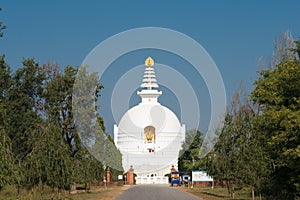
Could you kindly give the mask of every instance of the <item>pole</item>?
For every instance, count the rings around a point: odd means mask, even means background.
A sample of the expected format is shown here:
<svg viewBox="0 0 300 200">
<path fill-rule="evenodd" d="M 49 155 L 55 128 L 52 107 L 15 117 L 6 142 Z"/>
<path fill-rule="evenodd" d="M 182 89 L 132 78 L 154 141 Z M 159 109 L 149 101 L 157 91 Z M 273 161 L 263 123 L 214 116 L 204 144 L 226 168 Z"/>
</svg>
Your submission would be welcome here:
<svg viewBox="0 0 300 200">
<path fill-rule="evenodd" d="M 105 176 L 103 177 L 104 181 L 103 179 L 105 188 L 107 191 L 107 187 L 106 180 Z"/>
</svg>

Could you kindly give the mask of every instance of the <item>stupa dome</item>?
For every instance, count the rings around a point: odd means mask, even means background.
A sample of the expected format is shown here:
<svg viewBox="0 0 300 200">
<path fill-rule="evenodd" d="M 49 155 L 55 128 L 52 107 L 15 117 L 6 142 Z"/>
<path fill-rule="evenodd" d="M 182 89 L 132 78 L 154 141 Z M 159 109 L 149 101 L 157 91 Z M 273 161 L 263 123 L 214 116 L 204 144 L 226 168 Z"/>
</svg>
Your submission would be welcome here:
<svg viewBox="0 0 300 200">
<path fill-rule="evenodd" d="M 171 136 L 178 133 L 181 129 L 181 125 L 175 114 L 168 108 L 159 104 L 159 103 L 154 104 L 148 103 L 142 103 L 127 111 L 121 119 L 119 125 L 119 146 L 130 146 L 130 144 L 125 142 L 126 141 L 134 139 L 139 140 L 143 137 L 144 128 L 148 126 L 153 126 L 156 130 L 157 137 L 163 136 L 166 137 L 169 135 Z M 121 142 L 120 138 L 124 138 L 125 143 Z"/>
</svg>

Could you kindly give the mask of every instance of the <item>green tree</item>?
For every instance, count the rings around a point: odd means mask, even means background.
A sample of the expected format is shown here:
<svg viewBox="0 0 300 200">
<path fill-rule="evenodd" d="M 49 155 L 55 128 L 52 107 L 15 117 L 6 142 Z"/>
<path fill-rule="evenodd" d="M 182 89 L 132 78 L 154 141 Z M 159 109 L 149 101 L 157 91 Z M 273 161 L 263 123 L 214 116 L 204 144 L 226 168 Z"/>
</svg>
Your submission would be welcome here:
<svg viewBox="0 0 300 200">
<path fill-rule="evenodd" d="M 237 172 L 236 174 L 237 168 L 238 153 L 237 138 L 238 138 L 235 131 L 232 130 L 234 121 L 232 115 L 227 114 L 225 118 L 224 126 L 220 129 L 220 135 L 219 139 L 215 145 L 214 150 L 209 153 L 207 157 L 208 174 L 212 176 L 216 180 L 225 181 L 227 186 L 229 196 L 234 198 L 234 186 L 238 179 Z"/>
<path fill-rule="evenodd" d="M 87 148 L 83 145 L 84 140 L 79 137 L 74 121 L 72 106 L 73 93 L 73 86 L 77 71 L 76 67 L 66 66 L 61 72 L 57 64 L 46 64 L 41 66 L 33 59 L 24 59 L 22 68 L 19 68 L 12 76 L 9 67 L 4 60 L 4 55 L 0 59 L 0 126 L 0 150 L 1 154 L 0 159 L 1 162 L 0 167 L 0 189 L 9 184 L 16 184 L 18 188 L 18 196 L 22 185 L 27 187 L 33 190 L 38 184 L 47 185 L 58 191 L 68 188 L 72 182 L 81 182 L 89 184 L 91 181 L 102 180 L 104 172 L 104 168 L 102 164 L 87 152 Z M 112 149 L 116 150 L 115 145 L 103 143 L 102 149 L 108 156 L 104 162 L 109 163 L 110 158 L 121 165 L 121 155 L 119 151 L 109 151 Z M 95 80 L 97 85 L 96 92 L 89 103 L 93 104 L 100 97 L 100 90 L 104 87 L 98 81 L 96 74 L 90 75 L 86 71 L 82 71 L 85 78 Z M 96 114 L 97 122 L 97 128 L 102 134 L 105 130 L 103 119 L 99 114 Z M 104 133 L 101 141 L 112 141 Z M 89 139 L 96 139 L 92 137 Z"/>
<path fill-rule="evenodd" d="M 77 77 L 83 76 L 87 79 L 89 75 L 85 69 L 78 72 L 78 69 L 71 66 L 66 66 L 63 72 L 60 71 L 57 65 L 53 65 L 49 63 L 47 65 L 43 65 L 40 70 L 46 74 L 47 78 L 46 88 L 42 96 L 45 98 L 45 111 L 50 121 L 56 122 L 60 126 L 62 135 L 66 140 L 69 146 L 72 151 L 73 158 L 77 152 L 82 148 L 80 138 L 77 131 L 78 128 L 75 126 L 72 106 L 73 96 L 73 87 L 77 73 L 81 73 Z M 97 80 L 96 87 L 95 97 L 92 103 L 98 99 L 100 95 L 100 91 L 103 87 Z M 98 117 L 102 120 L 99 124 L 104 131 L 105 129 L 103 120 L 99 115 Z M 92 78 L 96 80 L 94 74 Z M 95 106 L 92 108 L 95 109 Z"/>
<path fill-rule="evenodd" d="M 234 188 L 237 184 L 240 187 L 247 186 L 251 186 L 252 190 L 252 199 L 254 199 L 256 189 L 261 195 L 262 186 L 269 174 L 270 164 L 267 152 L 266 154 L 264 137 L 259 132 L 256 124 L 257 122 L 257 108 L 249 102 L 245 100 L 242 100 L 239 93 L 235 93 L 233 97 L 231 106 L 230 106 L 226 115 L 224 125 L 221 130 L 221 134 L 218 141 L 215 146 L 215 149 L 207 156 L 208 168 L 208 173 L 218 180 L 225 181 L 228 189 L 229 195 L 234 199 Z"/>
<path fill-rule="evenodd" d="M 33 131 L 35 137 L 30 140 L 31 146 L 31 150 L 26 156 L 23 163 L 24 168 L 24 172 L 26 176 L 26 182 L 29 186 L 33 188 L 40 183 L 50 186 L 54 192 L 54 188 L 62 189 L 69 188 L 72 180 L 73 171 L 72 170 L 72 164 L 70 155 L 68 147 L 64 139 L 61 135 L 59 127 L 56 125 L 48 122 L 44 122 L 37 127 Z"/>
<path fill-rule="evenodd" d="M 90 145 L 86 144 L 87 149 L 91 152 L 93 152 L 93 154 L 97 160 L 101 161 L 102 165 L 103 164 L 104 168 L 109 167 L 114 177 L 117 173 L 124 171 L 122 165 L 122 156 L 120 152 L 115 145 L 110 135 L 109 134 L 105 134 L 101 128 L 102 127 L 96 126 L 95 129 L 94 135 L 88 137 L 91 137 L 89 138 L 84 137 L 84 141 L 88 142 L 88 141 L 92 140 L 93 141 L 93 145 L 89 146 Z M 98 124 L 100 120 L 98 117 Z"/>
<path fill-rule="evenodd" d="M 9 124 L 11 117 L 8 112 L 8 109 L 10 105 L 9 99 L 7 95 L 13 83 L 13 79 L 12 79 L 10 67 L 6 64 L 4 55 L 0 57 L 0 169 L 0 190 L 6 185 L 17 183 L 20 179 L 19 173 L 20 171 L 18 167 L 17 160 L 13 152 L 11 139 L 9 136 L 10 124 Z"/>
<path fill-rule="evenodd" d="M 260 120 L 259 118 L 261 134 L 264 134 L 268 138 L 267 143 L 269 148 L 269 152 L 273 161 L 273 166 L 272 178 L 270 181 L 269 195 L 274 199 L 293 199 L 300 195 L 300 145 L 300 89 L 300 65 L 298 60 L 294 59 L 287 59 L 270 69 L 261 71 L 259 79 L 255 83 L 255 88 L 252 93 L 252 100 L 259 105 L 261 109 Z"/>
<path fill-rule="evenodd" d="M 185 171 L 200 170 L 198 169 L 206 170 L 205 161 L 204 159 L 199 158 L 200 148 L 202 144 L 203 140 L 203 135 L 200 131 L 196 130 L 190 130 L 186 132 L 186 136 L 185 141 L 182 146 L 182 150 L 180 150 L 179 154 L 180 156 L 178 161 L 178 165 L 179 171 Z"/>
<path fill-rule="evenodd" d="M 0 127 L 0 174 L 0 191 L 7 185 L 13 184 L 16 175 L 15 170 L 16 170 L 14 158 L 11 147 L 11 143 L 9 138 L 2 127 Z"/>
<path fill-rule="evenodd" d="M 7 135 L 8 124 L 9 126 L 8 120 L 10 116 L 8 115 L 7 110 L 7 109 L 9 105 L 9 100 L 7 96 L 7 92 L 8 92 L 12 85 L 12 80 L 10 67 L 6 64 L 5 60 L 5 56 L 3 55 L 4 56 L 0 56 L 0 127 Z"/>
<path fill-rule="evenodd" d="M 84 151 L 80 151 L 80 155 L 78 154 L 76 155 L 74 169 L 74 176 L 73 178 L 75 182 L 85 184 L 86 191 L 90 189 L 90 183 L 93 182 L 98 181 L 102 181 L 105 174 L 103 166 L 101 162 L 100 162 L 94 157 L 85 149 Z"/>
<path fill-rule="evenodd" d="M 72 99 L 73 101 L 73 107 L 74 119 L 76 122 L 76 127 L 82 143 L 86 149 L 87 148 L 105 167 L 109 167 L 112 169 L 116 169 L 122 171 L 121 159 L 121 155 L 119 151 L 114 144 L 109 138 L 108 134 L 105 133 L 103 123 L 103 119 L 95 111 L 99 107 L 95 106 L 95 102 L 99 97 L 99 93 L 103 86 L 99 84 L 98 77 L 97 73 L 90 73 L 87 71 L 87 67 L 84 66 L 79 69 L 74 86 Z"/>
<path fill-rule="evenodd" d="M 96 74 L 89 75 L 86 69 L 84 67 L 81 71 L 71 66 L 64 67 L 64 71 L 61 72 L 57 64 L 48 63 L 40 67 L 40 71 L 46 74 L 47 80 L 45 84 L 45 89 L 43 96 L 45 99 L 44 110 L 45 108 L 45 114 L 51 122 L 57 124 L 61 133 L 61 137 L 65 138 L 65 142 L 68 146 L 70 154 L 64 156 L 68 156 L 72 158 L 74 174 L 72 180 L 75 182 L 85 183 L 87 189 L 90 182 L 102 179 L 103 169 L 102 164 L 87 152 L 84 139 L 89 137 L 89 131 L 92 131 L 92 124 L 88 124 L 85 130 L 90 130 L 85 132 L 85 134 L 79 135 L 77 129 L 82 130 L 82 127 L 74 123 L 73 108 L 72 102 L 74 98 L 73 93 L 73 87 L 76 78 L 80 80 L 81 77 L 89 80 L 90 79 L 95 80 L 97 86 L 95 96 L 94 95 L 90 102 L 93 106 L 95 101 L 100 97 L 99 93 L 103 86 L 98 81 Z M 96 114 L 101 131 L 105 131 L 104 123 L 102 117 L 98 114 Z M 92 137 L 88 139 L 91 143 L 94 138 Z M 87 91 L 93 88 L 87 88 Z M 84 103 L 84 99 L 80 103 Z M 95 110 L 95 107 L 91 108 Z M 85 120 L 85 116 L 82 116 Z"/>
<path fill-rule="evenodd" d="M 31 59 L 25 59 L 23 62 L 24 67 L 21 68 L 16 71 L 13 77 L 13 83 L 11 87 L 7 93 L 8 103 L 6 110 L 8 116 L 7 123 L 9 127 L 7 132 L 12 141 L 12 145 L 13 151 L 16 157 L 22 159 L 30 149 L 28 141 L 33 137 L 32 131 L 37 124 L 41 123 L 42 119 L 40 113 L 39 113 L 42 102 L 43 83 L 45 79 L 43 74 L 38 73 L 38 63 Z"/>
<path fill-rule="evenodd" d="M 59 72 L 58 66 L 49 64 L 47 65 L 43 65 L 40 70 L 46 74 L 47 80 L 44 91 L 43 96 L 45 100 L 44 107 L 45 112 L 47 116 L 50 121 L 57 124 L 60 128 L 62 137 L 64 137 L 72 153 L 73 157 L 80 148 L 80 141 L 76 132 L 75 125 L 73 121 L 72 106 L 72 90 L 75 78 L 77 71 L 77 69 L 71 66 L 64 67 L 64 72 Z"/>
<path fill-rule="evenodd" d="M 259 192 L 260 198 L 262 195 L 262 190 L 263 186 L 266 182 L 270 174 L 270 169 L 271 165 L 269 155 L 266 148 L 266 141 L 265 136 L 260 133 L 259 125 L 257 125 L 258 121 L 257 115 L 258 113 L 258 107 L 254 105 L 248 101 L 244 101 L 244 103 L 240 100 L 238 100 L 238 108 L 234 112 L 234 116 L 233 131 L 237 132 L 237 137 L 236 144 L 238 148 L 237 150 L 238 158 L 235 162 L 236 166 L 237 181 L 240 186 L 251 186 L 252 192 L 252 199 L 254 200 L 255 196 L 255 191 Z M 236 94 L 237 95 L 236 99 L 239 99 L 240 95 Z"/>
<path fill-rule="evenodd" d="M 44 76 L 39 74 L 37 70 L 39 65 L 32 59 L 25 59 L 23 62 L 24 67 L 17 70 L 14 75 L 11 75 L 10 69 L 4 60 L 4 55 L 0 59 L 0 88 L 1 92 L 0 99 L 0 116 L 1 142 L 2 158 L 6 160 L 0 164 L 10 165 L 10 170 L 14 172 L 9 174 L 14 175 L 12 176 L 2 177 L 10 180 L 9 184 L 13 184 L 16 183 L 19 189 L 20 184 L 25 183 L 24 174 L 22 168 L 24 160 L 28 152 L 30 152 L 32 147 L 29 142 L 36 136 L 32 133 L 34 129 L 39 123 L 43 122 L 39 112 L 39 106 L 41 102 L 41 95 L 43 87 Z"/>
</svg>

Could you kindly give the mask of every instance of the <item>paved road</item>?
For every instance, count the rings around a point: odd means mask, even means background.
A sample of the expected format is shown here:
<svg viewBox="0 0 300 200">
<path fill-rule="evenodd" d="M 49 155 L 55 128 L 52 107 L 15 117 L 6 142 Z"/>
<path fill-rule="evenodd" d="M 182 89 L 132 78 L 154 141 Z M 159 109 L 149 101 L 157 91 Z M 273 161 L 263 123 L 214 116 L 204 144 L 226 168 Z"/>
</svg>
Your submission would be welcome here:
<svg viewBox="0 0 300 200">
<path fill-rule="evenodd" d="M 125 191 L 120 195 L 115 198 L 115 200 L 200 200 L 200 198 L 198 198 L 192 195 L 185 192 L 181 191 L 177 188 L 171 187 L 168 185 L 137 185 L 139 186 L 134 186 Z"/>
</svg>

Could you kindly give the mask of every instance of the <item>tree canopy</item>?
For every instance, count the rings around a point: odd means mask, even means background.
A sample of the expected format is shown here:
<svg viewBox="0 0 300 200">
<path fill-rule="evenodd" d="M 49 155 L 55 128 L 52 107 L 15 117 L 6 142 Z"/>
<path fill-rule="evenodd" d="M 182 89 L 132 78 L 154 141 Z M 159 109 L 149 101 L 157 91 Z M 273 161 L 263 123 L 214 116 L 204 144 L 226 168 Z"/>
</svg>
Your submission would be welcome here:
<svg viewBox="0 0 300 200">
<path fill-rule="evenodd" d="M 103 180 L 104 168 L 103 164 L 88 152 L 80 139 L 77 128 L 74 122 L 74 118 L 72 108 L 73 87 L 78 70 L 77 68 L 70 66 L 61 68 L 56 64 L 49 63 L 41 65 L 32 58 L 22 60 L 24 65 L 12 73 L 9 66 L 5 61 L 5 57 L 1 55 L 0 60 L 0 150 L 0 190 L 6 186 L 15 184 L 18 188 L 26 186 L 32 189 L 39 184 L 46 185 L 59 190 L 68 189 L 73 182 L 86 183 Z M 98 125 L 103 137 L 107 138 L 102 117 L 97 113 Z M 110 147 L 115 150 L 112 155 L 118 158 L 114 161 L 119 163 L 115 165 L 121 166 L 121 158 L 121 153 L 114 147 Z M 93 102 L 99 98 L 101 89 L 104 87 L 97 81 L 96 99 L 94 97 Z M 95 74 L 89 74 L 86 69 L 84 76 L 87 78 L 91 77 L 95 78 Z M 114 168 L 110 170 L 114 173 Z"/>
<path fill-rule="evenodd" d="M 272 179 L 269 191 L 273 191 L 271 195 L 275 195 L 291 199 L 295 198 L 295 195 L 300 195 L 300 144 L 300 75 L 300 64 L 298 60 L 294 59 L 287 59 L 269 70 L 264 70 L 260 72 L 260 77 L 255 83 L 255 88 L 252 93 L 252 99 L 261 107 L 261 113 L 259 116 L 259 127 L 261 131 L 266 137 L 270 155 L 273 161 L 274 166 Z"/>
</svg>

